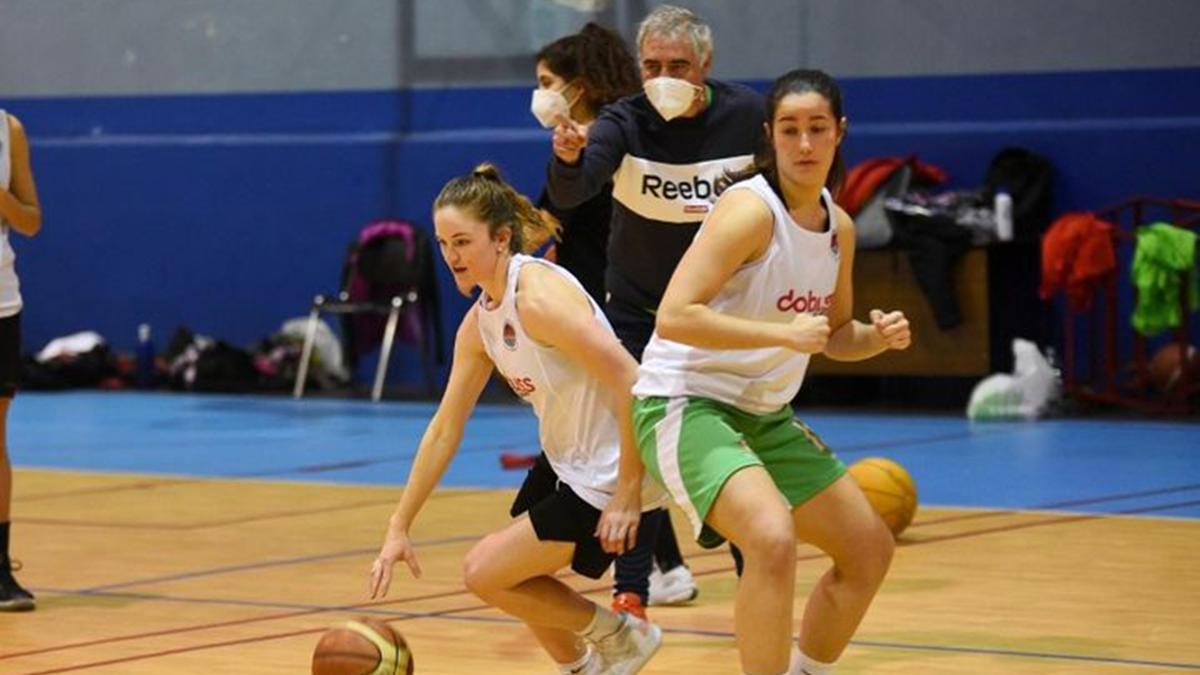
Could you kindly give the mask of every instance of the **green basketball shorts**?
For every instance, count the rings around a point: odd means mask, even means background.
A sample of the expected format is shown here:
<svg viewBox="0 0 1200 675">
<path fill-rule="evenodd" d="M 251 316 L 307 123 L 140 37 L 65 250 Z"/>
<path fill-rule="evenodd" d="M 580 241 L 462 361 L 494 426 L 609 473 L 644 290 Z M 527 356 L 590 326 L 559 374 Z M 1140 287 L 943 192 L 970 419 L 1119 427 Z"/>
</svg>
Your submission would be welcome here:
<svg viewBox="0 0 1200 675">
<path fill-rule="evenodd" d="M 668 491 L 690 519 L 698 544 L 706 548 L 718 547 L 725 539 L 704 524 L 709 512 L 729 477 L 741 469 L 751 466 L 763 466 L 793 509 L 825 489 L 845 473 L 846 467 L 808 427 L 795 418 L 790 405 L 765 415 L 754 415 L 715 400 L 692 397 L 647 397 L 634 400 L 634 422 L 638 445 L 646 468 Z"/>
</svg>

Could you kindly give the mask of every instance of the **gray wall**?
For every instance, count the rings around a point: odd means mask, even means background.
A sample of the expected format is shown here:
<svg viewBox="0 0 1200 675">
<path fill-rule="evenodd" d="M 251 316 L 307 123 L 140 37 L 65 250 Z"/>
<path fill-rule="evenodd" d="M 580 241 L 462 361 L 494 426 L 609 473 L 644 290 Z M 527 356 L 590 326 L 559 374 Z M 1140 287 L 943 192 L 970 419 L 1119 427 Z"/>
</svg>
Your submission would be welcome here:
<svg viewBox="0 0 1200 675">
<path fill-rule="evenodd" d="M 395 0 L 0 0 L 0 96 L 261 92 L 395 88 L 401 81 L 398 41 L 398 4 Z"/>
<path fill-rule="evenodd" d="M 658 2 L 643 0 L 0 0 L 0 97 L 79 95 L 357 90 L 427 85 L 528 82 L 530 56 L 539 46 L 595 17 L 632 37 L 637 19 Z M 716 30 L 716 76 L 739 79 L 768 79 L 796 65 L 820 66 L 840 77 L 1066 71 L 1200 66 L 1200 1 L 1191 0 L 679 0 L 706 15 Z"/>
</svg>

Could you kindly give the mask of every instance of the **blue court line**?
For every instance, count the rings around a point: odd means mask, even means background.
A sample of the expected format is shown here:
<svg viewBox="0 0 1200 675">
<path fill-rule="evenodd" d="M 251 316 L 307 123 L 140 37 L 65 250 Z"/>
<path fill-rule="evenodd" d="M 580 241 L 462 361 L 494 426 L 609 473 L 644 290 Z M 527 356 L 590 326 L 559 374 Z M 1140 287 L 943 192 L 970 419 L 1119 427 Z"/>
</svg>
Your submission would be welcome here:
<svg viewBox="0 0 1200 675">
<path fill-rule="evenodd" d="M 924 445 L 964 440 L 986 436 L 1013 435 L 1021 430 L 1010 427 L 998 427 L 994 429 L 982 430 L 977 429 L 924 436 L 894 439 L 879 442 L 848 444 L 835 449 L 835 453 L 839 455 L 860 453 L 870 450 L 883 450 L 909 446 Z"/>
<path fill-rule="evenodd" d="M 1168 504 L 1148 506 L 1114 511 L 1112 515 L 1134 515 L 1159 511 L 1168 511 L 1200 505 L 1200 500 L 1187 500 L 1189 501 L 1177 502 Z M 1102 513 L 1099 517 L 1103 517 Z"/>
<path fill-rule="evenodd" d="M 1194 491 L 1200 489 L 1200 483 L 1126 493 L 1118 495 L 1079 499 L 1055 502 L 1029 508 L 1034 509 L 1053 509 L 1114 501 L 1119 501 L 1150 496 L 1156 496 L 1180 492 Z"/>
<path fill-rule="evenodd" d="M 295 474 L 314 474 L 388 464 L 401 464 L 415 459 L 416 450 L 404 453 L 393 453 L 325 463 L 283 468 L 264 469 L 255 471 L 223 473 L 218 476 L 224 478 L 265 478 Z M 874 443 L 866 443 L 848 446 L 838 450 L 838 455 L 851 454 L 875 450 L 950 442 L 986 435 L 997 435 L 1014 434 L 1016 429 L 996 429 L 983 432 L 957 432 Z M 524 442 L 519 440 L 506 442 L 502 444 L 479 445 L 458 449 L 456 456 L 486 453 L 508 450 L 538 452 L 540 442 L 535 438 Z"/>
<path fill-rule="evenodd" d="M 1150 667 L 1200 670 L 1200 664 L 1153 661 L 1140 659 L 1131 659 L 1048 652 L 1038 652 L 982 647 L 969 647 L 903 643 L 883 641 L 852 639 L 850 644 L 855 646 L 903 650 L 943 652 L 969 654 L 983 654 L 1010 657 L 1020 657 L 1051 660 L 1062 660 Z M 734 632 L 700 629 L 678 629 L 664 628 L 664 633 L 735 638 Z"/>
<path fill-rule="evenodd" d="M 151 578 L 93 587 L 78 592 L 91 593 L 126 587 L 174 581 L 263 568 L 298 564 L 367 554 L 379 551 L 377 547 L 372 547 L 317 555 L 271 560 L 254 563 L 213 568 L 186 573 Z M 484 535 L 465 535 L 452 537 L 413 542 L 413 546 L 434 546 L 478 540 Z"/>
<path fill-rule="evenodd" d="M 115 592 L 97 589 L 72 589 L 41 587 L 36 590 L 51 596 L 68 597 L 72 596 L 169 602 L 184 604 L 219 605 L 259 609 L 274 609 L 318 612 L 335 611 L 351 611 L 365 613 L 379 613 L 401 617 L 420 616 L 422 612 L 408 612 L 401 610 L 387 610 L 370 607 L 360 607 L 357 603 L 338 605 L 321 605 L 263 601 L 182 596 L 163 593 L 144 593 L 125 591 Z M 0 658 L 8 658 L 10 654 L 0 654 Z"/>
</svg>

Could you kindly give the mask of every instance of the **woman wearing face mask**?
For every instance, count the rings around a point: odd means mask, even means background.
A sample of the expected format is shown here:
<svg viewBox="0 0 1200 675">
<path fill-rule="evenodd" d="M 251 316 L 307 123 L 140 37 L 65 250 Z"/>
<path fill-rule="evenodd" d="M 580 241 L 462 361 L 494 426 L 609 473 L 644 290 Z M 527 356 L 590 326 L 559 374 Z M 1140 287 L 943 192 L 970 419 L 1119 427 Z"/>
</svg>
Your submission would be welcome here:
<svg viewBox="0 0 1200 675">
<path fill-rule="evenodd" d="M 641 90 L 636 64 L 619 34 L 590 21 L 577 33 L 559 39 L 543 47 L 536 56 L 537 87 L 532 94 L 531 111 L 543 126 L 551 128 L 566 120 L 585 127 L 595 119 L 601 107 Z M 538 202 L 539 207 L 548 209 L 562 224 L 561 240 L 556 244 L 552 258 L 578 279 L 597 302 L 605 303 L 604 271 L 606 266 L 612 187 L 610 183 L 589 199 L 570 209 L 557 209 L 543 193 Z"/>
<path fill-rule="evenodd" d="M 501 179 L 496 168 L 486 164 L 446 184 L 434 203 L 435 237 L 459 290 L 466 294 L 478 286 L 482 292 L 459 326 L 447 389 L 421 441 L 400 501 L 390 520 L 386 539 L 370 573 L 370 597 L 384 597 L 391 581 L 393 564 L 402 559 L 418 578 L 421 571 L 409 533 L 411 525 L 456 452 L 468 417 L 495 368 L 521 398 L 531 404 L 539 421 L 539 438 L 557 477 L 557 488 L 504 528 L 485 537 L 467 555 L 463 567 L 466 586 L 486 602 L 522 620 L 565 673 L 637 673 L 659 647 L 660 629 L 627 614 L 618 615 L 588 600 L 553 576 L 565 566 L 595 580 L 636 539 L 642 505 L 660 508 L 663 494 L 644 475 L 632 438 L 631 392 L 637 365 L 618 342 L 599 307 L 568 272 L 549 262 L 522 254 L 527 242 L 550 230 L 549 219 Z"/>
<path fill-rule="evenodd" d="M 836 360 L 854 361 L 909 346 L 912 337 L 904 313 L 869 310 L 870 323 L 853 320 L 852 268 L 855 249 L 854 224 L 830 197 L 844 173 L 839 147 L 846 130 L 839 87 L 821 71 L 795 70 L 777 79 L 768 95 L 767 143 L 755 159 L 755 168 L 726 190 L 675 271 L 659 307 L 655 334 L 647 346 L 634 390 L 638 440 L 648 471 L 664 484 L 689 517 L 698 541 L 708 547 L 727 537 L 745 552 L 745 568 L 737 590 L 735 625 L 743 673 L 827 675 L 850 640 L 886 574 L 894 548 L 892 536 L 839 461 L 813 432 L 795 417 L 790 403 L 801 386 L 811 353 L 823 353 Z M 810 592 L 800 629 L 799 656 L 788 671 L 798 539 L 816 546 L 832 558 L 833 565 Z"/>
<path fill-rule="evenodd" d="M 536 58 L 537 89 L 532 93 L 531 112 L 547 128 L 566 123 L 584 134 L 603 106 L 641 90 L 637 66 L 618 33 L 590 22 L 579 32 L 556 40 L 540 50 Z M 587 200 L 569 209 L 557 208 L 543 192 L 537 204 L 557 217 L 562 224 L 562 236 L 549 256 L 573 274 L 602 308 L 606 302 L 605 278 L 612 206 L 611 181 Z M 625 611 L 645 619 L 645 606 L 663 584 L 654 584 L 662 575 L 651 576 L 650 552 L 657 546 L 665 551 L 663 570 L 677 569 L 675 576 L 687 572 L 672 533 L 661 533 L 662 511 L 641 532 L 635 554 L 617 560 L 612 606 L 614 611 Z M 511 514 L 517 516 L 555 489 L 557 478 L 544 454 L 522 458 L 533 464 L 513 504 Z M 694 586 L 672 596 L 659 594 L 674 602 L 694 598 Z"/>
</svg>

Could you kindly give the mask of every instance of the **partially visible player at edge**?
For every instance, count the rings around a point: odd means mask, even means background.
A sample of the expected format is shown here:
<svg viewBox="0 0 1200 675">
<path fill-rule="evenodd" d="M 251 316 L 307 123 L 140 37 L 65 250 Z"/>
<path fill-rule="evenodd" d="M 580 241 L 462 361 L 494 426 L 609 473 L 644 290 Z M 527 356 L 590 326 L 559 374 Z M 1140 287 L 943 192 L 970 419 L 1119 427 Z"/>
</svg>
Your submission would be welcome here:
<svg viewBox="0 0 1200 675">
<path fill-rule="evenodd" d="M 21 379 L 20 347 L 21 343 L 20 321 L 23 304 L 15 267 L 15 254 L 9 241 L 10 231 L 31 238 L 40 232 L 42 216 L 31 166 L 28 140 L 23 126 L 17 117 L 0 109 L 0 611 L 22 611 L 35 609 L 35 597 L 18 583 L 11 573 L 17 566 L 9 556 L 10 514 L 12 495 L 12 472 L 7 447 L 7 421 L 9 409 Z"/>
</svg>

